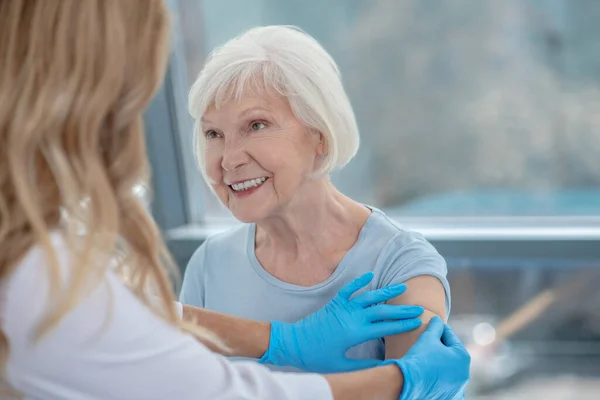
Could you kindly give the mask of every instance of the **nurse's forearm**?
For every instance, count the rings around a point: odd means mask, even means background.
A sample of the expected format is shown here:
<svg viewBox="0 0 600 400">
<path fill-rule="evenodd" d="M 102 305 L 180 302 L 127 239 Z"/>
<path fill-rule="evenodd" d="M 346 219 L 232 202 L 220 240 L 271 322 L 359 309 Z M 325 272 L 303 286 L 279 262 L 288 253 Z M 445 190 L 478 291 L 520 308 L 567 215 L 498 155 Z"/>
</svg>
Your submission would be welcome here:
<svg viewBox="0 0 600 400">
<path fill-rule="evenodd" d="M 400 369 L 395 364 L 371 369 L 349 373 L 330 375 L 325 376 L 331 388 L 334 400 L 397 400 L 400 396 L 403 386 L 403 376 Z"/>
<path fill-rule="evenodd" d="M 233 352 L 225 355 L 231 356 L 255 358 L 261 358 L 268 349 L 270 338 L 270 323 L 254 321 L 236 317 L 186 305 L 183 305 L 183 316 L 184 320 L 192 322 L 207 328 L 214 332 Z M 223 352 L 205 343 L 211 350 L 221 353 Z"/>
</svg>

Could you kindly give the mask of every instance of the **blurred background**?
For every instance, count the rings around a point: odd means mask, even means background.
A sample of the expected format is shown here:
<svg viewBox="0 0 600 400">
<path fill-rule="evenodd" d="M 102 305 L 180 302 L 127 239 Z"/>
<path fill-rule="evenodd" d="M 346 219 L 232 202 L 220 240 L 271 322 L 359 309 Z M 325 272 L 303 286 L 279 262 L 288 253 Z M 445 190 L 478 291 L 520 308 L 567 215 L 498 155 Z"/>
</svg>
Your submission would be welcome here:
<svg viewBox="0 0 600 400">
<path fill-rule="evenodd" d="M 599 399 L 600 387 L 600 142 L 600 4 L 594 0 L 167 0 L 175 18 L 174 46 L 166 82 L 146 114 L 148 145 L 154 172 L 152 211 L 167 235 L 169 245 L 183 271 L 191 254 L 206 236 L 228 228 L 236 222 L 208 191 L 195 167 L 192 149 L 192 122 L 187 111 L 187 92 L 212 48 L 256 25 L 289 24 L 299 26 L 320 41 L 338 63 L 361 129 L 361 146 L 357 157 L 332 179 L 343 192 L 357 200 L 382 209 L 407 227 L 422 232 L 447 259 L 453 298 L 451 322 L 473 354 L 472 380 L 467 399 Z"/>
</svg>

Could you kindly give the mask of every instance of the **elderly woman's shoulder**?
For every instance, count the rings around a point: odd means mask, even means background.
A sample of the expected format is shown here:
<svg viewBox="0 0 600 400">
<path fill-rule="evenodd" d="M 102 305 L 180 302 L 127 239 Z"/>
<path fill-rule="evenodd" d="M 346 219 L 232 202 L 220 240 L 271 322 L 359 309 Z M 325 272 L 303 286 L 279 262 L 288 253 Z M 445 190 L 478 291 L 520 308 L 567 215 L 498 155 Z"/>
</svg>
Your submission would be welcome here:
<svg viewBox="0 0 600 400">
<path fill-rule="evenodd" d="M 389 247 L 400 248 L 409 245 L 412 247 L 420 247 L 424 250 L 431 250 L 435 251 L 435 249 L 422 234 L 403 224 L 400 219 L 389 216 L 382 211 L 378 209 L 371 207 L 373 212 L 368 222 L 370 225 L 367 230 L 380 239 L 386 241 Z"/>
<path fill-rule="evenodd" d="M 382 229 L 392 235 L 397 235 L 395 234 L 401 233 L 418 238 L 424 238 L 423 235 L 413 230 L 402 222 L 402 218 L 398 217 L 390 216 L 381 210 L 373 207 L 368 207 L 372 210 L 372 214 L 368 222 L 376 225 L 378 230 Z"/>
<path fill-rule="evenodd" d="M 400 222 L 379 210 L 374 210 L 372 216 L 368 247 L 373 251 L 377 251 L 378 256 L 374 269 L 376 276 L 381 276 L 377 287 L 382 287 L 393 282 L 402 282 L 419 275 L 432 275 L 444 280 L 447 273 L 447 267 L 444 258 L 430 242 L 420 233 L 406 227 Z"/>
</svg>

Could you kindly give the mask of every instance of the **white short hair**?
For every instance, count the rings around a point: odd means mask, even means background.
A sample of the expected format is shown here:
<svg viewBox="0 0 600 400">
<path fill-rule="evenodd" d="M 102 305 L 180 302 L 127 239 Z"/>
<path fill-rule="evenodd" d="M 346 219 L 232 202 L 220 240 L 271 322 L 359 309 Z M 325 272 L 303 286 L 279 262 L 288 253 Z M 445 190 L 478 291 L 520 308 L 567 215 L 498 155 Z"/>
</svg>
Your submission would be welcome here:
<svg viewBox="0 0 600 400">
<path fill-rule="evenodd" d="M 204 162 L 205 140 L 200 128 L 201 118 L 212 103 L 217 107 L 232 98 L 240 100 L 246 90 L 272 92 L 286 97 L 296 117 L 306 126 L 323 134 L 327 142 L 328 151 L 320 171 L 327 174 L 347 164 L 355 155 L 359 146 L 359 132 L 354 112 L 342 84 L 338 66 L 332 58 L 315 39 L 298 28 L 291 26 L 268 26 L 253 28 L 215 49 L 210 55 L 189 93 L 189 112 L 195 120 L 194 147 L 199 168 L 206 179 Z"/>
</svg>

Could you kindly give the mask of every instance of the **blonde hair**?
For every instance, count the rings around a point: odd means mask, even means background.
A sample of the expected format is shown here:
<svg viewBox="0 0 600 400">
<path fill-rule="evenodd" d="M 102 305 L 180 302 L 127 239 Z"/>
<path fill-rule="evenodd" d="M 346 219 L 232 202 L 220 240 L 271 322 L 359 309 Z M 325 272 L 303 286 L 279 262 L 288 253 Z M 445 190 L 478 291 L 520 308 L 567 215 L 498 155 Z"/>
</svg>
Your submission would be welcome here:
<svg viewBox="0 0 600 400">
<path fill-rule="evenodd" d="M 145 149 L 142 114 L 161 83 L 168 59 L 169 17 L 162 0 L 0 0 L 0 171 L 0 282 L 5 281 L 32 247 L 40 245 L 47 256 L 49 293 L 47 317 L 39 327 L 38 339 L 49 332 L 83 297 L 90 284 L 96 284 L 114 260 L 135 295 L 159 316 L 218 347 L 219 343 L 211 333 L 194 325 L 180 321 L 175 309 L 171 278 L 176 270 L 158 229 L 138 195 L 134 193 L 134 186 L 148 182 L 149 167 Z M 61 277 L 61 270 L 50 235 L 55 230 L 63 231 L 71 254 L 70 279 L 68 285 Z M 0 331 L 3 366 L 7 355 L 8 343 Z M 158 303 L 150 292 L 161 298 Z"/>
<path fill-rule="evenodd" d="M 270 92 L 286 97 L 295 115 L 305 126 L 321 133 L 326 138 L 328 151 L 319 172 L 327 174 L 347 164 L 355 155 L 359 147 L 359 132 L 354 112 L 341 80 L 341 74 L 335 61 L 317 41 L 305 32 L 294 26 L 267 26 L 253 28 L 215 49 L 210 55 L 189 93 L 189 112 L 196 121 L 194 131 L 195 150 L 197 163 L 206 181 L 210 183 L 205 171 L 204 159 L 205 137 L 201 132 L 201 118 L 211 104 L 219 105 L 233 98 L 239 100 L 246 90 L 257 92 Z"/>
</svg>

